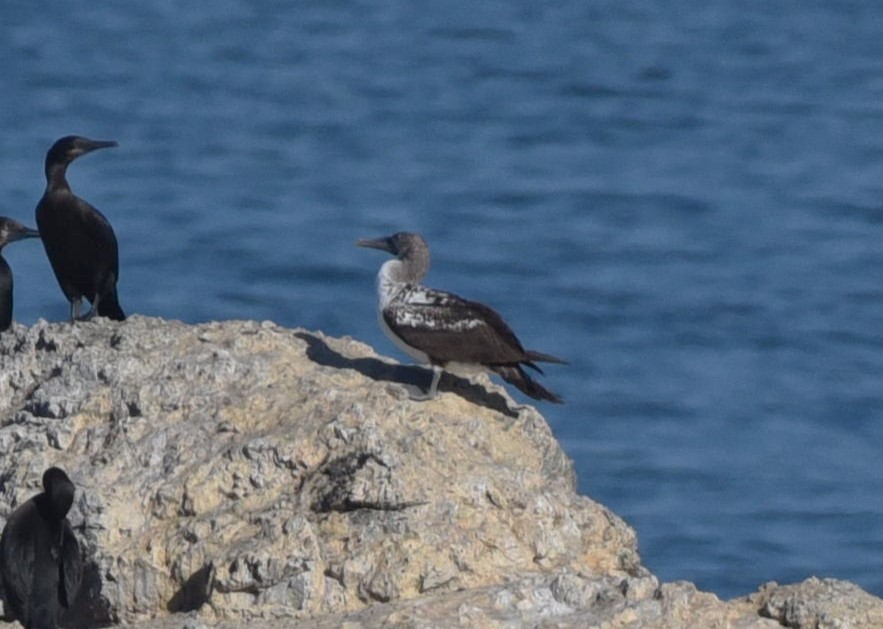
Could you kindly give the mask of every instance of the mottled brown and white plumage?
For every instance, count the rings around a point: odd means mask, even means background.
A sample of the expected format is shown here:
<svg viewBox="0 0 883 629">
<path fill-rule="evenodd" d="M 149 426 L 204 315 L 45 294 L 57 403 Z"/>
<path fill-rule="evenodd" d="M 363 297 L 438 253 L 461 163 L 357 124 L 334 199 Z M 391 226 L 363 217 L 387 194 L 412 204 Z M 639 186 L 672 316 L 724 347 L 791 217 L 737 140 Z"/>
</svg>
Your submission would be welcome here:
<svg viewBox="0 0 883 629">
<path fill-rule="evenodd" d="M 442 370 L 449 367 L 486 369 L 494 372 L 532 398 L 561 403 L 561 398 L 532 379 L 522 367 L 528 367 L 542 373 L 536 362 L 565 363 L 556 357 L 524 348 L 512 330 L 498 313 L 486 305 L 466 299 L 452 293 L 426 287 L 420 284 L 429 269 L 429 247 L 418 233 L 400 232 L 384 238 L 358 240 L 357 245 L 382 250 L 396 256 L 382 265 L 377 277 L 379 319 L 381 327 L 390 339 L 402 350 L 420 363 L 430 365 L 433 370 L 433 379 L 427 394 L 430 398 L 435 396 Z"/>
</svg>

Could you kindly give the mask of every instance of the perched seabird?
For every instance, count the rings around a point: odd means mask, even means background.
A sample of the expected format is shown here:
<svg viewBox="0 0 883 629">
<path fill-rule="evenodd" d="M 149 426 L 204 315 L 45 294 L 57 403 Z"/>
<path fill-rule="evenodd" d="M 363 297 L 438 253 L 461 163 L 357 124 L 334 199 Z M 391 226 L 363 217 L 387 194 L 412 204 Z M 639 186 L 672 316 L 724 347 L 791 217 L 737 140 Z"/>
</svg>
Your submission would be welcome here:
<svg viewBox="0 0 883 629">
<path fill-rule="evenodd" d="M 13 303 L 13 279 L 11 268 L 2 256 L 2 250 L 5 245 L 21 239 L 39 237 L 39 232 L 29 228 L 14 220 L 6 217 L 0 217 L 0 332 L 4 331 L 10 327 L 12 321 Z"/>
<path fill-rule="evenodd" d="M 382 329 L 399 348 L 416 360 L 433 368 L 433 378 L 426 397 L 435 397 L 443 368 L 477 367 L 491 370 L 532 398 L 561 403 L 561 398 L 532 379 L 522 367 L 529 367 L 542 373 L 536 362 L 566 363 L 556 357 L 524 348 L 514 333 L 498 313 L 486 305 L 465 299 L 454 294 L 425 287 L 419 284 L 429 269 L 429 247 L 418 233 L 400 232 L 384 238 L 359 240 L 356 245 L 383 250 L 397 257 L 382 264 L 377 277 L 379 320 Z"/>
<path fill-rule="evenodd" d="M 44 471 L 42 480 L 44 491 L 25 502 L 10 515 L 0 538 L 0 575 L 4 584 L 6 613 L 21 622 L 25 629 L 57 629 L 61 608 L 71 607 L 79 588 L 83 567 L 79 545 L 66 516 L 73 502 L 75 487 L 65 472 L 55 466 Z"/>
<path fill-rule="evenodd" d="M 68 136 L 57 140 L 47 153 L 45 164 L 47 187 L 36 209 L 36 221 L 51 265 L 62 290 L 71 304 L 71 320 L 79 319 L 83 297 L 93 306 L 84 318 L 89 319 L 96 315 L 124 321 L 125 315 L 118 302 L 116 286 L 119 274 L 117 241 L 110 223 L 97 209 L 73 193 L 65 177 L 67 166 L 79 156 L 97 149 L 118 146 L 115 141 L 98 141 L 76 136 Z"/>
</svg>

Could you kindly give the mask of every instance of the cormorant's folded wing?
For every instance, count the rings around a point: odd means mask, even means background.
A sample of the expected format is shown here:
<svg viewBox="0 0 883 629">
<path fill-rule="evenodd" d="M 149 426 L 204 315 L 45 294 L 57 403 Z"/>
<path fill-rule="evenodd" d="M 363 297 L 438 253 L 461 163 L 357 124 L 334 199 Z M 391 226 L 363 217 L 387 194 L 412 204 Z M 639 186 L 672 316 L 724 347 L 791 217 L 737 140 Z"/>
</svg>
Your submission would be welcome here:
<svg viewBox="0 0 883 629">
<path fill-rule="evenodd" d="M 36 507 L 31 500 L 11 514 L 0 540 L 0 565 L 5 595 L 6 613 L 18 617 L 22 616 L 32 586 L 34 565 L 36 560 L 34 545 L 32 541 L 30 527 L 21 526 L 37 517 Z"/>
<path fill-rule="evenodd" d="M 65 519 L 61 552 L 61 574 L 62 578 L 59 584 L 59 600 L 64 607 L 71 607 L 78 593 L 82 577 L 83 563 L 79 545 L 70 525 Z"/>
</svg>

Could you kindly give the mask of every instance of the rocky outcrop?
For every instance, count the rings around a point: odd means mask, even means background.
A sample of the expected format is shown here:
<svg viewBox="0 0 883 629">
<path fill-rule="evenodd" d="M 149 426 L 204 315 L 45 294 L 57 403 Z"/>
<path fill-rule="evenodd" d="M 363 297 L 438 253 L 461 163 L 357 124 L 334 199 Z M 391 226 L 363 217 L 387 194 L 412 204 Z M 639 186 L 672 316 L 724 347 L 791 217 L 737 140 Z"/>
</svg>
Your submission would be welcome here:
<svg viewBox="0 0 883 629">
<path fill-rule="evenodd" d="M 134 316 L 124 324 L 107 321 L 15 326 L 0 337 L 0 525 L 13 507 L 37 492 L 42 471 L 53 464 L 65 468 L 79 489 L 70 517 L 86 553 L 87 569 L 81 594 L 65 621 L 70 628 L 123 622 L 152 627 L 269 627 L 408 626 L 689 627 L 769 627 L 842 613 L 820 593 L 771 587 L 728 604 L 685 583 L 661 584 L 639 563 L 634 531 L 612 512 L 575 492 L 573 467 L 534 408 L 516 406 L 503 389 L 483 378 L 471 382 L 445 374 L 436 400 L 414 403 L 405 388 L 429 381 L 427 372 L 378 357 L 364 343 L 252 321 L 192 325 Z M 883 601 L 847 587 L 843 592 L 867 618 L 878 618 Z M 795 616 L 795 600 L 817 602 Z M 841 582 L 824 582 L 821 587 L 840 588 Z"/>
<path fill-rule="evenodd" d="M 883 601 L 865 592 L 852 583 L 833 579 L 810 578 L 799 584 L 782 586 L 772 583 L 762 586 L 758 592 L 746 598 L 763 616 L 777 620 L 782 626 L 804 629 L 883 628 Z"/>
</svg>

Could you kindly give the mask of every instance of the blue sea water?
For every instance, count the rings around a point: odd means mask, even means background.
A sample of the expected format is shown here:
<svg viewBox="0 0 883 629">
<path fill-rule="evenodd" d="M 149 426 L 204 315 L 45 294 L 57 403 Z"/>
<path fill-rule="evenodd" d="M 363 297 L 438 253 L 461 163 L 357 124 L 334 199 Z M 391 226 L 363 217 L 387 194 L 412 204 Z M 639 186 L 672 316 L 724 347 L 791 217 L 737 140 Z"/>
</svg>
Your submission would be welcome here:
<svg viewBox="0 0 883 629">
<path fill-rule="evenodd" d="M 528 346 L 570 359 L 570 367 L 549 366 L 544 383 L 567 398 L 565 406 L 540 406 L 576 465 L 581 491 L 609 506 L 637 528 L 644 563 L 664 580 L 687 579 L 726 598 L 747 593 L 766 580 L 796 581 L 812 575 L 843 577 L 883 596 L 883 446 L 883 18 L 872 0 L 760 2 L 617 0 L 538 2 L 309 1 L 295 3 L 221 0 L 210 5 L 153 0 L 137 3 L 36 3 L 7 1 L 0 26 L 0 212 L 34 224 L 33 209 L 42 192 L 44 152 L 57 137 L 72 133 L 119 141 L 119 148 L 82 157 L 69 171 L 72 187 L 108 215 L 121 248 L 120 300 L 127 311 L 190 321 L 248 318 L 354 336 L 404 360 L 376 328 L 373 279 L 383 255 L 352 246 L 357 238 L 413 229 L 426 235 L 434 255 L 428 283 L 489 303 L 503 313 Z M 16 273 L 18 320 L 65 320 L 68 310 L 39 244 L 30 240 L 4 250 Z"/>
</svg>

